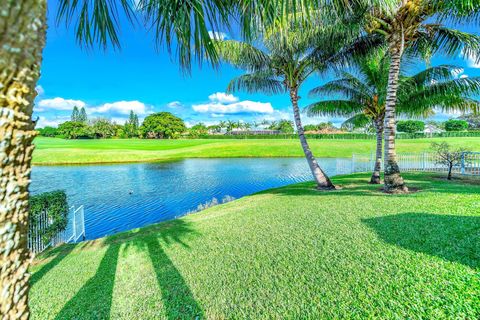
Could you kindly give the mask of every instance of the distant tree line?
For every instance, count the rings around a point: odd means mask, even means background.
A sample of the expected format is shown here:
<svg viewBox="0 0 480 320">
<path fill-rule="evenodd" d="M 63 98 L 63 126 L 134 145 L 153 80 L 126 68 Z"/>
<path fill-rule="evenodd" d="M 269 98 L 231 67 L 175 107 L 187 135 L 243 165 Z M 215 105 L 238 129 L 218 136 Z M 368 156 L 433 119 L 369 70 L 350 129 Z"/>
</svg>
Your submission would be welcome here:
<svg viewBox="0 0 480 320">
<path fill-rule="evenodd" d="M 60 137 L 68 139 L 91 139 L 124 138 L 171 139 L 182 137 L 199 138 L 211 135 L 228 134 L 235 132 L 247 135 L 254 130 L 266 131 L 270 130 L 283 134 L 294 134 L 293 122 L 285 119 L 274 121 L 248 122 L 227 120 L 208 126 L 201 122 L 187 128 L 183 120 L 169 112 L 159 112 L 146 116 L 141 125 L 137 114 L 131 111 L 127 120 L 124 124 L 119 124 L 109 119 L 100 117 L 91 119 L 88 118 L 85 108 L 79 108 L 75 106 L 72 111 L 70 120 L 62 123 L 57 128 L 49 126 L 39 129 L 39 135 L 47 137 Z M 455 132 L 470 130 L 480 130 L 480 115 L 468 115 L 457 119 L 453 119 L 443 122 L 412 120 L 402 120 L 397 122 L 397 131 L 403 133 L 419 133 L 424 131 L 426 125 L 442 131 Z M 374 129 L 369 121 L 362 123 L 358 122 L 353 125 L 347 121 L 338 129 L 332 122 L 321 122 L 317 124 L 309 124 L 304 126 L 305 132 L 312 134 L 333 134 L 361 132 L 373 133 Z"/>
<path fill-rule="evenodd" d="M 106 118 L 101 117 L 92 119 L 88 119 L 87 115 L 84 108 L 79 109 L 74 106 L 71 116 L 71 120 L 59 124 L 58 128 L 47 126 L 38 130 L 41 136 L 52 137 L 60 137 L 68 139 L 94 139 L 117 138 L 176 138 L 186 130 L 183 120 L 168 112 L 161 112 L 152 114 L 146 117 L 141 125 L 137 114 L 130 110 L 129 119 L 123 125 Z"/>
</svg>

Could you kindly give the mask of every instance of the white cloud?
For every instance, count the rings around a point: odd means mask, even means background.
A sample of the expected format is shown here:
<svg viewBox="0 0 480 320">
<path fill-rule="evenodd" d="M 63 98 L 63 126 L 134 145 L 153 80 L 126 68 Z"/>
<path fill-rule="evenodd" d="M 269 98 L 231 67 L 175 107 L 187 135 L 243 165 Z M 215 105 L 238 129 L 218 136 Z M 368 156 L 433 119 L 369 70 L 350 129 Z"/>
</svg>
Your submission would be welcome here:
<svg viewBox="0 0 480 320">
<path fill-rule="evenodd" d="M 37 90 L 37 95 L 40 96 L 44 95 L 45 92 L 42 86 L 41 85 L 37 85 L 35 88 L 36 92 Z"/>
<path fill-rule="evenodd" d="M 208 33 L 211 39 L 218 40 L 224 40 L 228 38 L 227 34 L 223 32 L 220 32 L 208 31 Z"/>
<path fill-rule="evenodd" d="M 39 101 L 37 105 L 36 111 L 47 111 L 48 109 L 57 110 L 70 111 L 72 110 L 74 106 L 76 106 L 80 108 L 86 106 L 86 103 L 80 100 L 69 99 L 65 99 L 60 97 L 55 97 L 57 98 L 49 99 L 44 99 Z"/>
<path fill-rule="evenodd" d="M 70 117 L 56 117 L 52 119 L 50 119 L 44 116 L 39 116 L 38 119 L 36 126 L 36 128 L 43 128 L 47 126 L 54 127 L 58 127 L 59 124 L 70 120 Z"/>
<path fill-rule="evenodd" d="M 270 121 L 288 120 L 293 120 L 293 113 L 289 111 L 275 110 L 272 113 L 264 116 L 260 116 L 255 119 L 255 121 L 259 122 L 263 120 L 269 121 L 272 122 Z"/>
<path fill-rule="evenodd" d="M 266 114 L 273 113 L 273 109 L 270 103 L 255 102 L 253 101 L 246 100 L 238 102 L 229 104 L 222 104 L 217 102 L 213 102 L 205 104 L 193 105 L 192 107 L 194 111 L 201 113 L 228 114 L 251 113 L 259 113 Z"/>
<path fill-rule="evenodd" d="M 106 103 L 97 107 L 92 107 L 87 109 L 87 113 L 107 113 L 124 115 L 128 115 L 132 111 L 139 115 L 145 115 L 150 109 L 143 103 L 139 101 L 135 100 L 133 101 L 119 101 L 111 103 Z"/>
<path fill-rule="evenodd" d="M 179 101 L 173 101 L 169 103 L 168 102 L 167 107 L 172 108 L 177 108 L 183 106 L 181 102 Z"/>
<path fill-rule="evenodd" d="M 470 77 L 466 74 L 463 75 L 461 75 L 460 78 L 463 79 Z"/>
<path fill-rule="evenodd" d="M 217 92 L 212 94 L 208 97 L 210 101 L 214 102 L 225 103 L 230 103 L 237 102 L 239 99 L 231 94 L 227 94 L 223 92 Z"/>
<path fill-rule="evenodd" d="M 461 54 L 461 57 L 464 57 L 467 61 L 468 66 L 471 68 L 480 68 L 480 61 L 478 54 L 465 54 L 465 52 Z"/>
<path fill-rule="evenodd" d="M 210 113 L 212 117 L 221 117 L 226 114 L 235 114 L 252 113 L 269 114 L 274 112 L 271 104 L 269 103 L 256 102 L 248 100 L 239 101 L 239 98 L 232 95 L 221 92 L 212 93 L 209 97 L 210 102 L 203 104 L 195 104 L 191 106 L 193 110 L 199 113 Z"/>
</svg>

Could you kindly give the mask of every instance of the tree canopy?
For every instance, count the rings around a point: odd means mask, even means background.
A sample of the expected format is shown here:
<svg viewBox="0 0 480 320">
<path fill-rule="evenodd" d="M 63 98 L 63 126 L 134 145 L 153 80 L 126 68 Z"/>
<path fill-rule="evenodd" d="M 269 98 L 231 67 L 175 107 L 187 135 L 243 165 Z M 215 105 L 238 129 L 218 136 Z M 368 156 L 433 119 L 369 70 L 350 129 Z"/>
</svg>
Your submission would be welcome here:
<svg viewBox="0 0 480 320">
<path fill-rule="evenodd" d="M 143 136 L 147 138 L 154 138 L 167 139 L 176 138 L 182 133 L 186 131 L 186 128 L 183 120 L 175 116 L 169 112 L 159 112 L 150 115 L 146 117 L 142 124 L 140 128 Z"/>
</svg>

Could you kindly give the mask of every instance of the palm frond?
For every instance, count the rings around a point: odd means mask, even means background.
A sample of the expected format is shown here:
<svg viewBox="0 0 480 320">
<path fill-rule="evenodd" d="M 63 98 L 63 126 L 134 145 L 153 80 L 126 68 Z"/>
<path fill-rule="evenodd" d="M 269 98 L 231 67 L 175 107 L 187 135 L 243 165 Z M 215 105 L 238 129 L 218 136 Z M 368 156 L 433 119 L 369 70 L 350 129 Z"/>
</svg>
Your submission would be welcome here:
<svg viewBox="0 0 480 320">
<path fill-rule="evenodd" d="M 438 66 L 430 67 L 412 76 L 401 78 L 402 85 L 426 86 L 430 85 L 436 82 L 441 82 L 449 80 L 454 80 L 455 76 L 463 72 L 463 68 L 457 66 L 451 65 L 440 65 Z"/>
<path fill-rule="evenodd" d="M 364 107 L 363 105 L 353 101 L 349 100 L 325 100 L 327 101 L 322 101 L 311 104 L 304 108 L 303 112 L 304 112 L 309 116 L 331 116 L 335 117 L 338 116 L 345 117 L 349 117 L 363 111 Z"/>
<path fill-rule="evenodd" d="M 257 93 L 259 92 L 270 95 L 284 93 L 286 89 L 282 82 L 273 78 L 271 74 L 264 72 L 255 72 L 257 73 L 245 74 L 237 77 L 231 80 L 227 88 L 227 92 L 244 91 L 251 93 Z"/>
<path fill-rule="evenodd" d="M 447 56 L 454 57 L 460 54 L 466 57 L 476 56 L 480 50 L 480 36 L 465 32 L 444 27 L 440 25 L 432 24 L 423 25 L 423 30 L 419 30 L 417 34 L 417 38 L 413 41 L 408 49 L 408 53 L 414 55 L 421 53 L 432 55 L 440 53 Z"/>
<path fill-rule="evenodd" d="M 480 2 L 476 0 L 452 0 L 444 1 L 430 0 L 432 6 L 433 4 L 434 11 L 438 13 L 440 18 L 448 21 L 457 22 L 470 23 L 474 22 L 479 23 L 480 21 Z"/>
<path fill-rule="evenodd" d="M 329 58 L 329 62 L 332 67 L 337 71 L 343 68 L 347 68 L 352 66 L 356 64 L 366 56 L 371 55 L 377 52 L 381 49 L 385 47 L 386 44 L 385 37 L 374 34 L 370 34 L 366 35 L 360 35 Z"/>
<path fill-rule="evenodd" d="M 480 77 L 472 78 L 456 79 L 432 84 L 422 87 L 411 87 L 399 93 L 397 108 L 403 113 L 414 115 L 428 112 L 428 109 L 438 108 L 442 108 L 442 110 L 450 112 L 455 111 L 468 112 L 478 112 L 478 102 L 469 97 L 480 94 Z"/>
<path fill-rule="evenodd" d="M 450 81 L 434 83 L 418 90 L 414 92 L 409 95 L 409 99 L 415 100 L 415 99 L 435 97 L 438 96 L 444 96 L 448 97 L 453 96 L 467 96 L 476 95 L 480 94 L 480 77 L 473 78 L 465 78 L 455 79 Z"/>
<path fill-rule="evenodd" d="M 56 21 L 57 24 L 64 20 L 67 24 L 72 21 L 76 21 L 75 32 L 77 40 L 80 44 L 88 46 L 98 43 L 105 48 L 110 43 L 115 47 L 119 47 L 120 43 L 118 35 L 120 26 L 119 25 L 120 14 L 118 8 L 119 3 L 129 21 L 133 22 L 136 14 L 131 0 L 110 1 L 108 0 L 59 0 Z"/>
<path fill-rule="evenodd" d="M 480 109 L 480 101 L 465 97 L 457 96 L 448 96 L 438 95 L 433 97 L 416 99 L 413 101 L 405 101 L 398 105 L 397 113 L 412 118 L 426 118 L 433 115 L 438 111 L 449 113 L 461 112 L 464 113 L 477 113 Z"/>
<path fill-rule="evenodd" d="M 366 127 L 369 123 L 372 123 L 372 119 L 362 113 L 359 113 L 349 118 L 342 123 L 342 127 L 345 126 L 351 126 L 353 129 L 358 128 L 362 128 Z"/>
<path fill-rule="evenodd" d="M 366 92 L 362 91 L 360 87 L 355 86 L 357 82 L 350 79 L 337 79 L 329 82 L 321 86 L 312 89 L 309 93 L 309 97 L 318 97 L 338 94 L 344 97 L 354 101 L 357 103 L 364 104 L 371 99 L 370 92 Z"/>
<path fill-rule="evenodd" d="M 266 70 L 270 65 L 270 57 L 261 50 L 248 43 L 234 40 L 226 40 L 222 41 L 214 41 L 220 58 L 226 62 L 234 66 L 251 72 L 254 71 Z"/>
</svg>

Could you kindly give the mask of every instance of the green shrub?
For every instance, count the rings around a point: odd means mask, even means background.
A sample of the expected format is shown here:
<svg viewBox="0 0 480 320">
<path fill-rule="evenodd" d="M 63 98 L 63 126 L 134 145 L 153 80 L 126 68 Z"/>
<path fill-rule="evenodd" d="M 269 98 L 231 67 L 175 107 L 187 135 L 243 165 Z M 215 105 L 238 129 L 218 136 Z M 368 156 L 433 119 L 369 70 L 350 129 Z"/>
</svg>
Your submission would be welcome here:
<svg viewBox="0 0 480 320">
<path fill-rule="evenodd" d="M 38 130 L 40 136 L 49 137 L 54 137 L 59 135 L 58 129 L 54 127 L 46 126 L 47 127 L 37 129 L 37 132 Z"/>
<path fill-rule="evenodd" d="M 68 221 L 68 213 L 69 211 L 66 193 L 60 189 L 56 191 L 48 192 L 33 196 L 30 199 L 30 210 L 29 219 L 30 225 L 36 225 L 39 221 L 43 213 L 46 212 L 47 216 L 51 222 L 50 226 L 45 231 L 41 236 L 44 242 L 49 242 L 51 238 L 60 232 L 66 229 Z M 36 232 L 33 228 L 32 232 Z"/>
<path fill-rule="evenodd" d="M 463 131 L 467 129 L 468 127 L 468 122 L 464 120 L 450 119 L 444 123 L 445 125 L 445 130 L 450 132 L 455 131 Z"/>
<path fill-rule="evenodd" d="M 410 133 L 414 133 L 421 132 L 423 131 L 425 127 L 425 123 L 421 121 L 417 120 L 406 120 L 404 121 L 398 121 L 397 124 L 397 131 L 401 132 Z"/>
<path fill-rule="evenodd" d="M 92 128 L 90 127 L 85 123 L 83 122 L 67 121 L 59 125 L 58 130 L 59 134 L 63 135 L 65 138 L 69 139 L 88 138 L 92 138 L 94 134 L 93 133 Z"/>
<path fill-rule="evenodd" d="M 199 123 L 195 125 L 188 129 L 188 136 L 192 138 L 196 138 L 207 135 L 208 133 L 208 129 L 203 123 Z"/>
</svg>

